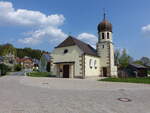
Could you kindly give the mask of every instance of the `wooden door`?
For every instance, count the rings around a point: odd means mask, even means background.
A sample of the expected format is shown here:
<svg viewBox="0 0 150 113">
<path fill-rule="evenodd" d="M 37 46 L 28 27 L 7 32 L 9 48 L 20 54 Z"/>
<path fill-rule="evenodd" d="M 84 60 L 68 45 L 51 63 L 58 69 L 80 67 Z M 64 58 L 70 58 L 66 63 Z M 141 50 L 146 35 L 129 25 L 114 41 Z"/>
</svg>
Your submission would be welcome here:
<svg viewBox="0 0 150 113">
<path fill-rule="evenodd" d="M 107 68 L 105 68 L 107 67 L 103 68 L 103 77 L 107 77 Z"/>
<path fill-rule="evenodd" d="M 69 65 L 64 65 L 63 68 L 63 78 L 69 78 Z"/>
</svg>

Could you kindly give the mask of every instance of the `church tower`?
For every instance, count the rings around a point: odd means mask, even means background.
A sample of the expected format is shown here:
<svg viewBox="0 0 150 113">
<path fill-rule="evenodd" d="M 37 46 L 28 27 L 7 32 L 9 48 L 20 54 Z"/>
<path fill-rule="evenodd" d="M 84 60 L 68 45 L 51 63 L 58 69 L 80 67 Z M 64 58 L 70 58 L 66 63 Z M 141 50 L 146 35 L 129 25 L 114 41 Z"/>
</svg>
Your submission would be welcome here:
<svg viewBox="0 0 150 113">
<path fill-rule="evenodd" d="M 110 76 L 113 77 L 117 77 L 117 68 L 114 64 L 114 46 L 112 38 L 112 24 L 106 19 L 106 15 L 104 12 L 104 17 L 102 22 L 98 25 L 98 38 L 97 49 L 97 53 L 100 58 L 100 64 L 101 76 L 106 77 Z"/>
</svg>

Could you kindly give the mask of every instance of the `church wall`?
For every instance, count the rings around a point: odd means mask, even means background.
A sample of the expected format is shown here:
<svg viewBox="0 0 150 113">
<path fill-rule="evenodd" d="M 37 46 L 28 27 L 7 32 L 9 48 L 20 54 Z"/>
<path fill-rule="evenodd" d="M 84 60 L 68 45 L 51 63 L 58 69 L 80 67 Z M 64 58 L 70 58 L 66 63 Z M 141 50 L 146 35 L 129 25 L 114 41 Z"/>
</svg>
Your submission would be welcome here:
<svg viewBox="0 0 150 113">
<path fill-rule="evenodd" d="M 113 44 L 110 44 L 110 52 L 111 50 L 110 55 L 110 60 L 111 58 L 110 63 L 113 67 L 114 65 L 114 49 Z"/>
<path fill-rule="evenodd" d="M 81 63 L 80 64 L 82 53 L 82 52 L 78 46 L 68 46 L 70 47 L 55 48 L 51 54 L 53 64 L 52 65 L 52 71 L 53 71 L 52 73 L 56 75 L 59 73 L 58 66 L 58 65 L 53 63 L 58 62 L 75 62 L 74 65 L 74 77 L 82 77 L 83 75 L 82 76 L 82 72 L 81 68 L 82 70 L 82 65 L 80 65 Z M 66 50 L 67 48 L 68 52 L 69 53 L 64 54 L 64 50 Z"/>
<path fill-rule="evenodd" d="M 85 55 L 85 77 L 95 77 L 100 75 L 100 61 L 99 57 L 92 56 L 88 55 Z"/>
<path fill-rule="evenodd" d="M 114 61 L 114 46 L 111 42 L 110 47 L 110 52 L 111 50 L 110 55 L 110 61 L 111 75 L 113 77 L 117 77 L 118 73 L 117 75 L 117 66 L 115 66 Z"/>
</svg>

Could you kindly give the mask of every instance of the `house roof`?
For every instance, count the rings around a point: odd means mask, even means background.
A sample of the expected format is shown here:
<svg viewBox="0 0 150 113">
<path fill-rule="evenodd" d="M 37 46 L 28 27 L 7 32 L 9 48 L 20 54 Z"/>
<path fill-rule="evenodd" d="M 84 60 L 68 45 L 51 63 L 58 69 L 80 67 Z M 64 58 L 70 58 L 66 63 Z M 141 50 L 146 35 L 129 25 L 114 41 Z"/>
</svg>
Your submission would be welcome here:
<svg viewBox="0 0 150 113">
<path fill-rule="evenodd" d="M 147 68 L 145 66 L 138 64 L 132 64 L 134 63 L 130 64 L 132 66 L 136 68 Z"/>
<path fill-rule="evenodd" d="M 3 60 L 4 59 L 1 55 L 0 57 L 0 61 L 2 59 Z"/>
<path fill-rule="evenodd" d="M 26 57 L 24 58 L 16 58 L 17 63 L 18 62 L 21 62 L 32 61 L 32 59 L 28 57 L 29 58 Z"/>
<path fill-rule="evenodd" d="M 66 47 L 76 45 L 86 54 L 90 55 L 97 56 L 97 53 L 95 49 L 88 44 L 85 43 L 71 36 L 69 36 L 69 37 L 57 46 L 56 48 Z"/>
<path fill-rule="evenodd" d="M 33 59 L 34 64 L 39 64 L 39 60 L 37 59 Z"/>
<path fill-rule="evenodd" d="M 1 55 L 0 57 L 0 61 L 1 63 L 4 59 Z"/>
<path fill-rule="evenodd" d="M 150 63 L 149 63 L 145 65 L 148 67 L 150 67 Z"/>
</svg>

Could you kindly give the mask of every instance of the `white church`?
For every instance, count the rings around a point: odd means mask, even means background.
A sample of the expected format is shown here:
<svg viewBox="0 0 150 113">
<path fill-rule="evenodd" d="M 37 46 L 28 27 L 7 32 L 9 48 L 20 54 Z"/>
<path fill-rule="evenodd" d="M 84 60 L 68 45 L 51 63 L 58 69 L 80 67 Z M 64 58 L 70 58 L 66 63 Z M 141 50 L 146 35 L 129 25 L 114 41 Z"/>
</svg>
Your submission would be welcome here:
<svg viewBox="0 0 150 113">
<path fill-rule="evenodd" d="M 104 13 L 104 18 L 102 22 L 98 25 L 98 40 L 96 49 L 95 49 L 88 44 L 77 39 L 71 36 L 70 36 L 61 43 L 52 51 L 51 56 L 52 57 L 51 64 L 51 70 L 53 74 L 53 75 L 57 75 L 57 77 L 66 78 L 79 78 L 98 77 L 117 77 L 117 68 L 114 64 L 114 45 L 112 39 L 112 24 L 105 18 L 105 14 Z"/>
</svg>

